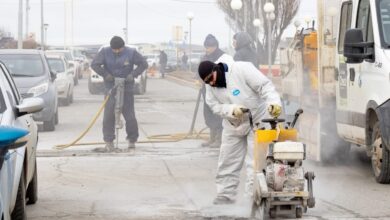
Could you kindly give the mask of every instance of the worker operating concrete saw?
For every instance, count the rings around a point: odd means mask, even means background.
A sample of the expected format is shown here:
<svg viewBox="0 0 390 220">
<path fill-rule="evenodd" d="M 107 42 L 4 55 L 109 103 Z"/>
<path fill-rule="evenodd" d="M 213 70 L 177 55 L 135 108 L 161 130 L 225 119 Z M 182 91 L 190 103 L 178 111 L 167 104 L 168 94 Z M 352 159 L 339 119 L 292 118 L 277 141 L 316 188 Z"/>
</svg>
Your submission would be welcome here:
<svg viewBox="0 0 390 220">
<path fill-rule="evenodd" d="M 253 177 L 253 135 L 248 118 L 244 116 L 244 112 L 248 109 L 252 112 L 254 123 L 259 123 L 263 119 L 269 117 L 268 113 L 275 118 L 279 116 L 281 112 L 281 100 L 271 81 L 260 72 L 252 63 L 246 62 L 221 63 L 217 64 L 209 61 L 203 61 L 199 66 L 198 72 L 200 77 L 206 84 L 206 101 L 214 113 L 221 115 L 223 119 L 223 127 L 222 142 L 221 146 L 216 179 L 217 191 L 217 196 L 214 200 L 214 205 L 234 203 L 239 181 L 240 171 L 245 161 L 247 172 L 246 194 L 250 197 L 252 193 Z"/>
<path fill-rule="evenodd" d="M 110 40 L 110 46 L 102 47 L 92 62 L 91 67 L 95 72 L 104 78 L 104 83 L 106 91 L 106 96 L 110 95 L 104 110 L 103 125 L 103 138 L 106 144 L 104 148 L 97 148 L 96 151 L 101 152 L 108 152 L 117 151 L 118 145 L 114 145 L 115 138 L 117 138 L 116 144 L 118 142 L 118 131 L 122 126 L 120 119 L 120 115 L 122 114 L 125 120 L 128 145 L 128 149 L 134 149 L 139 135 L 138 130 L 138 125 L 135 114 L 134 105 L 134 95 L 133 90 L 134 82 L 134 78 L 141 74 L 145 70 L 147 69 L 148 65 L 144 57 L 133 48 L 126 46 L 124 41 L 121 37 L 115 36 Z"/>
</svg>

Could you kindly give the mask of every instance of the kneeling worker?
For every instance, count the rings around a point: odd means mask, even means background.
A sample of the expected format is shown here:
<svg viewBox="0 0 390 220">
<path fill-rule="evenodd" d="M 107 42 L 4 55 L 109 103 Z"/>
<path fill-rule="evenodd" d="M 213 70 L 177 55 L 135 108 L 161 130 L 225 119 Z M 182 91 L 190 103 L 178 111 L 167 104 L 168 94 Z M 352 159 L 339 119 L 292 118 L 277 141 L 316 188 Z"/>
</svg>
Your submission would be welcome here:
<svg viewBox="0 0 390 220">
<path fill-rule="evenodd" d="M 219 114 L 223 119 L 223 126 L 222 141 L 219 158 L 216 180 L 217 192 L 217 196 L 214 200 L 214 204 L 227 204 L 234 203 L 239 182 L 240 171 L 245 161 L 247 170 L 246 194 L 252 196 L 253 174 L 254 176 L 253 163 L 253 154 L 254 138 L 250 126 L 248 117 L 244 117 L 243 109 L 250 109 L 253 116 L 254 123 L 261 122 L 262 119 L 270 117 L 278 117 L 281 112 L 281 102 L 280 97 L 271 81 L 258 70 L 250 63 L 246 62 L 219 63 L 218 64 L 208 61 L 204 61 L 200 63 L 198 71 L 200 78 L 206 83 L 206 101 L 214 113 Z"/>
</svg>

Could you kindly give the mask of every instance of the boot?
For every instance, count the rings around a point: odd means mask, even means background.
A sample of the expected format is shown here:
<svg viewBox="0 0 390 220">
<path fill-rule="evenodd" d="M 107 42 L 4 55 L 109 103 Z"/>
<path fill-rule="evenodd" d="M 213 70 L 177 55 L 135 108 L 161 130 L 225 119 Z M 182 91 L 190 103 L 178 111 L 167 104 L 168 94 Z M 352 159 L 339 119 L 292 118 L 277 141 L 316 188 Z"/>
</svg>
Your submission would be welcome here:
<svg viewBox="0 0 390 220">
<path fill-rule="evenodd" d="M 221 144 L 222 134 L 222 130 L 215 130 L 214 142 L 213 142 L 208 146 L 211 148 L 220 148 Z"/>
<path fill-rule="evenodd" d="M 136 145 L 135 147 L 135 142 L 129 141 L 128 142 L 128 148 L 129 150 L 134 149 L 135 149 Z"/>
<path fill-rule="evenodd" d="M 214 141 L 215 143 L 215 131 L 214 129 L 210 129 L 210 137 L 208 141 L 201 144 L 201 147 L 209 147 L 211 143 L 212 144 Z"/>
<path fill-rule="evenodd" d="M 113 152 L 114 150 L 114 146 L 113 142 L 106 142 L 106 143 L 105 147 L 102 147 L 96 148 L 92 151 L 99 153 L 104 153 Z"/>
</svg>

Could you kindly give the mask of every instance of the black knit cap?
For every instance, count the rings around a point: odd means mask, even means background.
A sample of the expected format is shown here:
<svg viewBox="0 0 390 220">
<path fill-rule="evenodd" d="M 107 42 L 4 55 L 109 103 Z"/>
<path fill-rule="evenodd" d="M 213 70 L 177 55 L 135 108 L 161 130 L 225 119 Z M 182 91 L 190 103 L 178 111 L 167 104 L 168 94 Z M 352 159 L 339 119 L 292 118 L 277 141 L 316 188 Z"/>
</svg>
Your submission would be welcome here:
<svg viewBox="0 0 390 220">
<path fill-rule="evenodd" d="M 212 34 L 208 34 L 205 39 L 204 43 L 204 47 L 218 47 L 219 45 L 219 43 L 217 39 Z"/>
<path fill-rule="evenodd" d="M 113 36 L 110 42 L 110 45 L 112 49 L 120 49 L 120 48 L 124 47 L 125 43 L 123 39 L 122 38 L 118 36 L 114 36 L 114 38 Z"/>
<path fill-rule="evenodd" d="M 201 79 L 204 80 L 211 72 L 212 74 L 213 69 L 216 65 L 216 64 L 210 61 L 204 61 L 199 64 L 198 72 Z"/>
</svg>

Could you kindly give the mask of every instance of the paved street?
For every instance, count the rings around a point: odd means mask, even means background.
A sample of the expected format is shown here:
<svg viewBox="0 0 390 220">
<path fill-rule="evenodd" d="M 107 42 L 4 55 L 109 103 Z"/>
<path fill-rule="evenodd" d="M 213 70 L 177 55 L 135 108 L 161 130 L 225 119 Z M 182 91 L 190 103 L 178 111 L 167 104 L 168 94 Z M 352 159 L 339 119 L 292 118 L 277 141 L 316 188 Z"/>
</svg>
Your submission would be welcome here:
<svg viewBox="0 0 390 220">
<path fill-rule="evenodd" d="M 54 145 L 70 143 L 87 127 L 89 122 L 98 109 L 103 99 L 102 95 L 89 95 L 87 85 L 87 80 L 83 79 L 75 89 L 75 103 L 69 106 L 60 107 L 60 122 L 55 132 L 41 132 L 39 137 L 38 156 L 39 198 L 38 203 L 27 208 L 28 219 L 40 220 L 51 219 L 71 220 L 114 219 L 122 220 L 133 219 L 240 219 L 248 216 L 250 208 L 242 197 L 243 185 L 239 186 L 241 193 L 236 205 L 216 207 L 210 204 L 215 195 L 215 178 L 218 150 L 200 148 L 201 140 L 188 140 L 170 143 L 139 143 L 135 151 L 126 153 L 97 154 L 90 151 L 97 146 L 92 145 L 72 147 L 62 151 L 55 150 Z M 369 162 L 364 160 L 363 153 L 355 149 L 351 154 L 351 159 L 331 166 L 325 166 L 312 162 L 307 162 L 305 168 L 314 171 L 316 175 L 314 187 L 317 204 L 304 215 L 304 219 L 316 219 L 320 220 L 333 219 L 390 219 L 390 186 L 377 184 L 373 178 Z M 168 78 L 164 79 L 148 79 L 148 90 L 146 95 L 136 96 L 136 112 L 140 130 L 140 142 L 145 140 L 148 135 L 186 133 L 190 127 L 198 91 L 187 83 Z M 102 121 L 101 117 L 81 143 L 102 142 L 101 127 Z M 200 108 L 195 128 L 198 132 L 204 127 L 202 108 Z M 120 133 L 120 141 L 124 142 L 125 134 Z"/>
</svg>

